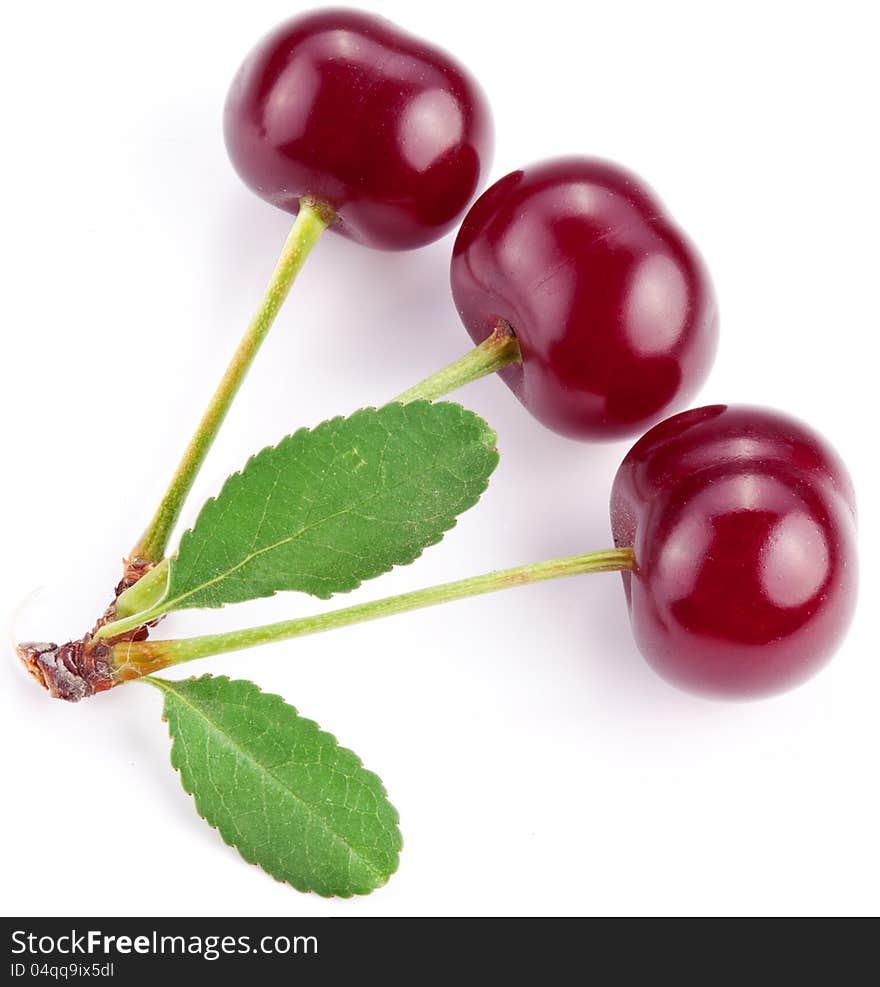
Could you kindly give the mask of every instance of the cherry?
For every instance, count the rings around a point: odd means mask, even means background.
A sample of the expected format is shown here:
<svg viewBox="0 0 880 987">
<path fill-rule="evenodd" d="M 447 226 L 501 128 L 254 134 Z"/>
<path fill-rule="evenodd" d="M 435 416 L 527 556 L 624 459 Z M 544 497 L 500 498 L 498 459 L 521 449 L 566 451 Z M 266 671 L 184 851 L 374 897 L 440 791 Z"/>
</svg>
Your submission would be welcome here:
<svg viewBox="0 0 880 987">
<path fill-rule="evenodd" d="M 778 692 L 805 680 L 826 662 L 842 638 L 854 609 L 857 581 L 854 492 L 846 468 L 831 446 L 796 419 L 759 407 L 715 405 L 681 413 L 652 428 L 630 451 L 617 472 L 611 497 L 611 521 L 616 546 L 633 548 L 636 569 L 623 575 L 634 635 L 641 652 L 660 674 L 687 688 L 717 695 L 751 697 Z"/>
<path fill-rule="evenodd" d="M 516 334 L 523 361 L 499 371 L 520 401 L 545 425 L 563 434 L 582 439 L 612 438 L 640 431 L 692 397 L 708 373 L 717 344 L 717 306 L 709 276 L 695 249 L 637 177 L 610 163 L 588 158 L 564 158 L 536 164 L 507 175 L 484 192 L 466 216 L 454 246 L 450 280 L 457 309 L 474 343 L 483 342 L 501 322 L 509 324 Z"/>
<path fill-rule="evenodd" d="M 269 202 L 295 214 L 302 196 L 329 205 L 338 216 L 333 228 L 365 245 L 387 249 L 409 249 L 431 242 L 450 230 L 476 192 L 492 152 L 492 123 L 482 90 L 468 72 L 444 52 L 374 16 L 351 10 L 322 10 L 296 17 L 280 25 L 252 50 L 232 83 L 225 109 L 225 137 L 230 158 L 246 185 Z"/>
</svg>

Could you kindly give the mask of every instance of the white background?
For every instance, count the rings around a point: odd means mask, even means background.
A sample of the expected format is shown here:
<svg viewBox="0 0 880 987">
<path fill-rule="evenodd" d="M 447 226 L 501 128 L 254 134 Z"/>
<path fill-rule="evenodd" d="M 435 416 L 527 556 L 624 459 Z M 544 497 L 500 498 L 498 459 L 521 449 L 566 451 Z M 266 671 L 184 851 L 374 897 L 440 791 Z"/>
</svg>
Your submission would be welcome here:
<svg viewBox="0 0 880 987">
<path fill-rule="evenodd" d="M 495 178 L 530 160 L 572 151 L 613 157 L 644 175 L 701 247 L 715 276 L 723 314 L 721 353 L 700 402 L 746 401 L 775 405 L 800 414 L 834 441 L 853 471 L 861 504 L 862 597 L 857 621 L 832 666 L 797 692 L 755 704 L 720 704 L 679 693 L 651 673 L 633 645 L 618 577 L 595 576 L 530 587 L 185 668 L 251 677 L 333 732 L 383 778 L 401 814 L 405 843 L 400 872 L 370 898 L 334 902 L 298 894 L 247 865 L 199 820 L 168 763 L 168 739 L 155 691 L 135 684 L 74 707 L 48 701 L 19 670 L 7 646 L 0 667 L 3 793 L 2 909 L 8 914 L 582 914 L 877 913 L 880 902 L 879 672 L 876 622 L 878 287 L 877 11 L 875 3 L 540 2 L 539 8 L 507 2 L 375 2 L 383 13 L 452 50 L 483 80 L 496 115 Z M 142 528 L 260 293 L 290 221 L 245 190 L 227 162 L 219 124 L 226 86 L 252 41 L 298 6 L 290 1 L 131 4 L 85 2 L 17 4 L 5 12 L 0 54 L 2 105 L 2 559 L 0 599 L 7 610 L 40 585 L 18 620 L 18 635 L 60 640 L 81 632 L 105 603 L 122 555 Z M 452 237 L 420 251 L 386 256 L 328 235 L 318 246 L 256 365 L 199 481 L 187 518 L 250 453 L 297 427 L 386 398 L 466 350 L 446 281 Z M 628 444 L 584 446 L 543 431 L 496 379 L 473 384 L 462 397 L 497 427 L 503 460 L 482 503 L 419 562 L 360 589 L 357 601 L 508 565 L 609 545 L 608 487 Z M 305 597 L 288 595 L 218 613 L 180 615 L 164 626 L 180 635 L 321 610 Z"/>
</svg>

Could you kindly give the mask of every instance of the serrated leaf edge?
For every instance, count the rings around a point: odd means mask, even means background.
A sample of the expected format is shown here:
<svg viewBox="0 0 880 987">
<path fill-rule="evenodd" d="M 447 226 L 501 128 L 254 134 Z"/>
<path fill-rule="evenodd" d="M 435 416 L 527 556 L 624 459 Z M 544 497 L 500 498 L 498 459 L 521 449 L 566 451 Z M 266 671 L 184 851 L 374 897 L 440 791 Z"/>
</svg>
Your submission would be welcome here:
<svg viewBox="0 0 880 987">
<path fill-rule="evenodd" d="M 349 748 L 343 747 L 334 735 L 325 730 L 315 721 L 301 715 L 297 709 L 277 694 L 264 692 L 256 683 L 245 679 L 232 679 L 227 676 L 215 676 L 207 673 L 199 677 L 193 676 L 188 677 L 189 681 L 211 680 L 246 683 L 263 696 L 293 710 L 300 719 L 313 725 L 320 733 L 329 738 L 336 747 L 354 758 L 358 767 L 377 782 L 379 791 L 393 811 L 394 826 L 398 836 L 399 847 L 395 867 L 385 875 L 367 861 L 363 861 L 368 868 L 384 880 L 376 887 L 368 891 L 336 892 L 325 893 L 310 887 L 300 887 L 289 880 L 278 877 L 267 870 L 257 861 L 248 859 L 237 844 L 225 834 L 219 824 L 212 823 L 201 811 L 198 798 L 185 781 L 182 769 L 174 763 L 174 748 L 178 741 L 169 718 L 165 712 L 165 697 L 170 691 L 167 686 L 174 686 L 178 680 L 149 676 L 139 680 L 156 686 L 163 693 L 163 706 L 162 721 L 168 724 L 168 732 L 171 743 L 169 758 L 172 769 L 178 774 L 183 790 L 192 800 L 197 814 L 208 827 L 218 833 L 225 844 L 235 850 L 244 862 L 260 870 L 279 884 L 286 884 L 301 893 L 315 894 L 323 898 L 338 898 L 347 899 L 366 896 L 386 885 L 399 868 L 399 861 L 403 846 L 403 840 L 399 825 L 400 817 L 397 809 L 388 797 L 388 793 L 382 780 L 376 773 L 365 767 L 361 758 Z M 328 829 L 329 833 L 357 857 L 357 851 L 340 836 Z M 280 787 L 291 790 L 279 782 Z M 292 793 L 300 801 L 299 797 Z"/>
<path fill-rule="evenodd" d="M 251 464 L 264 454 L 278 449 L 282 444 L 306 433 L 313 433 L 323 427 L 355 418 L 360 415 L 381 410 L 386 405 L 376 407 L 370 406 L 359 409 L 350 415 L 340 415 L 323 421 L 311 428 L 303 427 L 285 436 L 274 445 L 265 447 L 250 456 L 240 470 L 231 473 L 226 479 L 217 495 L 208 498 L 202 506 L 194 524 L 183 533 L 180 540 L 180 547 L 186 538 L 191 535 L 203 512 L 209 503 L 216 503 L 226 490 L 228 484 L 237 481 Z M 436 405 L 441 404 L 456 408 L 461 412 L 460 419 L 468 416 L 485 424 L 487 452 L 494 454 L 494 463 L 484 482 L 479 486 L 479 491 L 472 507 L 479 503 L 489 486 L 490 479 L 499 461 L 497 449 L 497 434 L 481 416 L 457 402 L 436 402 L 421 400 L 409 403 L 413 405 Z M 396 569 L 410 565 L 422 556 L 427 549 L 439 544 L 450 531 L 454 530 L 458 522 L 457 516 L 448 528 L 426 544 L 414 555 L 403 561 L 394 562 L 378 570 L 370 579 L 378 578 Z M 166 612 L 190 608 L 173 605 L 187 596 L 180 596 L 164 611 L 172 582 L 174 565 L 177 557 L 176 553 L 170 560 L 166 594 L 154 609 Z M 344 589 L 325 594 L 311 593 L 305 594 L 323 600 L 328 600 L 339 594 L 353 592 L 366 581 L 360 578 Z M 228 606 L 253 600 L 271 598 L 286 590 L 275 590 L 270 593 L 257 593 L 247 599 L 233 603 L 222 603 L 217 607 L 194 607 L 191 609 L 222 609 Z"/>
</svg>

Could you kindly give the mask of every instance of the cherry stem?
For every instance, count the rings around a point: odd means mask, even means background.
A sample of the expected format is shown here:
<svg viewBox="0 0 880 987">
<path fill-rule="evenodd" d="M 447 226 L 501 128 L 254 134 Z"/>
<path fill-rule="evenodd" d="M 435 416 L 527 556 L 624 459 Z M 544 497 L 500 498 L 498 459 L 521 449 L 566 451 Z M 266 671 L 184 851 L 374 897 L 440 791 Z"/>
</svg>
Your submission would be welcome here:
<svg viewBox="0 0 880 987">
<path fill-rule="evenodd" d="M 635 564 L 632 548 L 623 548 L 583 554 L 511 568 L 307 617 L 229 632 L 177 640 L 129 642 L 117 643 L 112 647 L 108 658 L 114 682 L 125 682 L 191 660 L 343 627 L 417 609 L 489 593 L 521 585 L 592 572 L 634 570 Z"/>
<path fill-rule="evenodd" d="M 298 273 L 321 235 L 334 218 L 327 207 L 304 198 L 261 302 L 253 317 L 197 428 L 147 529 L 130 554 L 131 558 L 159 562 L 164 556 L 170 536 L 182 510 L 184 502 L 256 355 L 283 304 Z"/>
<path fill-rule="evenodd" d="M 508 323 L 501 321 L 485 340 L 465 355 L 397 396 L 395 402 L 405 403 L 417 400 L 431 400 L 449 393 L 468 383 L 481 378 L 522 360 L 520 348 L 514 331 Z"/>
</svg>

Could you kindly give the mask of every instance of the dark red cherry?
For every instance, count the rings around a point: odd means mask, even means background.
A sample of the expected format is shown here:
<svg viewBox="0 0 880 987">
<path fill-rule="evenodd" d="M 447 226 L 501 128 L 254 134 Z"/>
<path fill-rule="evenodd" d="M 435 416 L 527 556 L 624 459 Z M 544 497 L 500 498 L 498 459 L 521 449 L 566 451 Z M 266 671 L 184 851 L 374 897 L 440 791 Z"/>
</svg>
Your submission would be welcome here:
<svg viewBox="0 0 880 987">
<path fill-rule="evenodd" d="M 841 459 L 825 441 L 797 420 L 777 412 L 754 407 L 717 405 L 684 412 L 657 425 L 632 447 L 616 474 L 611 501 L 611 521 L 616 546 L 633 546 L 637 570 L 624 578 L 634 636 L 645 658 L 665 677 L 691 690 L 722 696 L 755 697 L 788 689 L 810 676 L 828 660 L 845 633 L 853 612 L 857 586 L 855 502 L 851 480 Z"/>
<path fill-rule="evenodd" d="M 257 45 L 244 62 L 231 86 L 225 109 L 225 137 L 230 158 L 243 181 L 262 198 L 295 214 L 301 196 L 309 196 L 328 204 L 339 214 L 334 229 L 366 245 L 387 249 L 408 249 L 431 242 L 450 230 L 476 192 L 489 163 L 492 146 L 491 120 L 483 93 L 469 73 L 445 53 L 382 19 L 357 11 L 332 9 L 312 12 L 283 23 Z"/>
<path fill-rule="evenodd" d="M 692 397 L 708 373 L 717 345 L 717 305 L 709 276 L 695 248 L 639 179 L 611 163 L 587 158 L 567 158 L 536 164 L 507 175 L 487 190 L 468 212 L 455 243 L 451 269 L 452 292 L 461 318 L 475 344 L 484 340 L 501 319 L 514 327 L 523 359 L 500 373 L 522 403 L 545 425 L 563 434 L 582 439 L 611 438 L 638 432 Z"/>
</svg>

